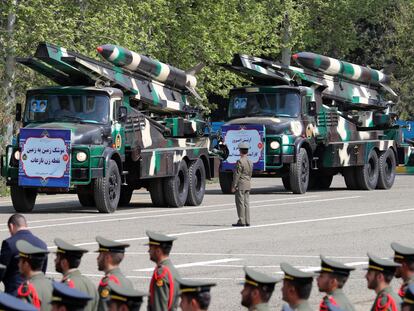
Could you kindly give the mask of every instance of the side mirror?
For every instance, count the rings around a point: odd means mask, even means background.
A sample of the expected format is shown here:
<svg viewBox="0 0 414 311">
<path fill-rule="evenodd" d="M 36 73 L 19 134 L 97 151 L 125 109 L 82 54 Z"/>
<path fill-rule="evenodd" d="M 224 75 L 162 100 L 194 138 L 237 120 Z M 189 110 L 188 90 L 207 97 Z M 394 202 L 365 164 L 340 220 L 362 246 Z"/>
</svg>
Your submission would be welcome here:
<svg viewBox="0 0 414 311">
<path fill-rule="evenodd" d="M 128 107 L 120 106 L 118 109 L 118 121 L 123 123 L 126 122 L 128 113 L 127 108 Z"/>
<path fill-rule="evenodd" d="M 315 116 L 316 114 L 316 102 L 312 101 L 313 102 L 309 102 L 308 107 L 308 114 L 311 116 Z"/>
<path fill-rule="evenodd" d="M 15 120 L 17 121 L 21 121 L 22 109 L 22 105 L 19 103 L 16 104 Z"/>
</svg>

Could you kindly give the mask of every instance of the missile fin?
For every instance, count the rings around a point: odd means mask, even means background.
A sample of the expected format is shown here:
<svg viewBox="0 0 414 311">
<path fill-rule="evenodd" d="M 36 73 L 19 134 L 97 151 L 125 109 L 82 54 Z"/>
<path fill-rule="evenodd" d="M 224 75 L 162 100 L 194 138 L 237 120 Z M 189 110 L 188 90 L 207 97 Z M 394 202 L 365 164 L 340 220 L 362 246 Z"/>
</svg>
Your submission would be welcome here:
<svg viewBox="0 0 414 311">
<path fill-rule="evenodd" d="M 380 83 L 381 87 L 382 87 L 392 95 L 396 97 L 398 97 L 398 95 L 392 90 L 390 86 L 386 85 L 387 84 Z"/>
<path fill-rule="evenodd" d="M 203 68 L 205 67 L 205 63 L 204 62 L 200 62 L 191 68 L 185 71 L 187 73 L 185 74 L 195 75 L 199 73 L 202 69 Z"/>
<path fill-rule="evenodd" d="M 184 87 L 197 99 L 200 100 L 202 100 L 201 96 L 198 94 L 194 88 L 187 86 Z"/>
</svg>

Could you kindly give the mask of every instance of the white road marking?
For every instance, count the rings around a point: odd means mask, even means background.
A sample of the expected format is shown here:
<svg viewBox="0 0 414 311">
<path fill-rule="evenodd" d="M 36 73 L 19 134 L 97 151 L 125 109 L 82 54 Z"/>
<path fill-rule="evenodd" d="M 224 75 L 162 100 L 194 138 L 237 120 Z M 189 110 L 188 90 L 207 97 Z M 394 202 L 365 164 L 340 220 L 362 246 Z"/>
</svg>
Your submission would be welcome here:
<svg viewBox="0 0 414 311">
<path fill-rule="evenodd" d="M 239 258 L 225 258 L 227 259 L 214 260 L 210 261 L 192 262 L 193 263 L 179 264 L 173 266 L 176 268 L 184 268 L 196 266 L 206 266 L 210 264 L 219 263 L 232 262 L 236 261 L 240 261 L 243 259 Z M 135 271 L 145 272 L 150 271 L 154 271 L 154 267 L 150 267 L 152 268 L 136 269 L 132 271 Z"/>
</svg>

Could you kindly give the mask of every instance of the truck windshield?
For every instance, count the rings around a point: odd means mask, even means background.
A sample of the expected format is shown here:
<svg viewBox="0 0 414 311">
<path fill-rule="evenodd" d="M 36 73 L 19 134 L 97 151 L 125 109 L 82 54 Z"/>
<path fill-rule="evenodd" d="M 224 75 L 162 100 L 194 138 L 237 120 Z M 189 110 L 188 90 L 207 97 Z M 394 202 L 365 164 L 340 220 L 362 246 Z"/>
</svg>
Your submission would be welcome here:
<svg viewBox="0 0 414 311">
<path fill-rule="evenodd" d="M 301 106 L 299 93 L 290 92 L 280 92 L 278 93 L 251 93 L 237 94 L 230 98 L 230 103 L 228 115 L 230 119 L 248 116 L 268 116 L 291 117 L 297 117 L 300 113 Z"/>
<path fill-rule="evenodd" d="M 24 121 L 27 122 L 52 122 L 56 121 L 63 122 L 79 122 L 105 124 L 108 123 L 109 109 L 109 97 L 102 95 L 74 95 L 40 94 L 33 94 L 27 97 Z"/>
</svg>

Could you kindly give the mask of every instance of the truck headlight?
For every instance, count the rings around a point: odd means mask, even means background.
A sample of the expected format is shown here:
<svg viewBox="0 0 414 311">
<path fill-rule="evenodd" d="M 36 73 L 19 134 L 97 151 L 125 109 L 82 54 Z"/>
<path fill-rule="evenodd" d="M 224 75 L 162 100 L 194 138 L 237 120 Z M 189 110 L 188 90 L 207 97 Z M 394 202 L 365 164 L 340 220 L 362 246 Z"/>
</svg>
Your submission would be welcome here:
<svg viewBox="0 0 414 311">
<path fill-rule="evenodd" d="M 280 147 L 280 143 L 277 141 L 272 141 L 270 144 L 270 148 L 274 150 L 278 149 Z"/>
<path fill-rule="evenodd" d="M 82 152 L 77 152 L 76 156 L 76 160 L 79 162 L 83 162 L 87 160 L 87 155 L 86 153 L 81 151 Z"/>
<path fill-rule="evenodd" d="M 20 151 L 18 150 L 17 149 L 14 153 L 14 159 L 18 161 L 20 160 Z"/>
</svg>

